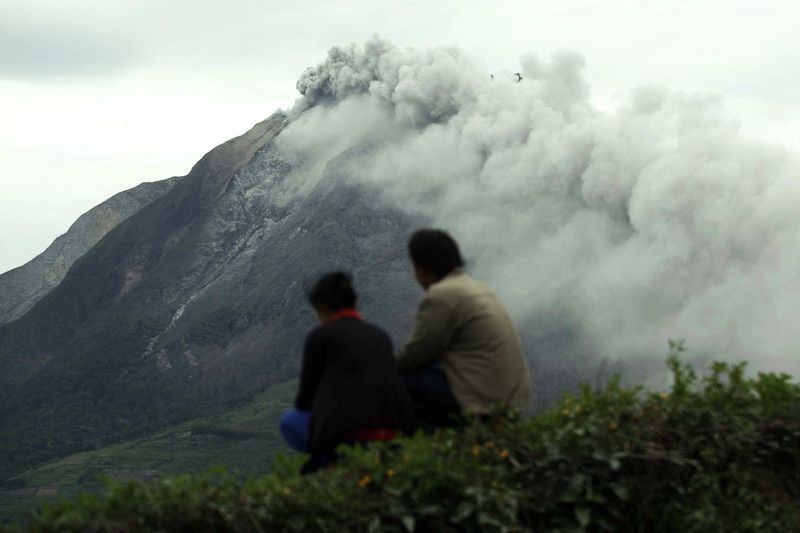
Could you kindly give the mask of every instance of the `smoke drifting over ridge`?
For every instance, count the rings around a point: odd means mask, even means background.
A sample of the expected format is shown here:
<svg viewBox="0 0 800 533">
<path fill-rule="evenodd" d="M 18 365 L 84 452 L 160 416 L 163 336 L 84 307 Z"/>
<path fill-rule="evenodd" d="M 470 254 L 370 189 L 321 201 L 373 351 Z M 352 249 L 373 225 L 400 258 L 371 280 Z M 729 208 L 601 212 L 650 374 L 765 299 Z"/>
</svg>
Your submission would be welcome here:
<svg viewBox="0 0 800 533">
<path fill-rule="evenodd" d="M 399 48 L 376 37 L 362 47 L 333 48 L 325 62 L 303 74 L 297 85 L 302 96 L 294 108 L 295 119 L 279 138 L 283 150 L 306 162 L 300 189 L 314 185 L 329 160 L 349 150 L 348 173 L 353 181 L 378 187 L 389 202 L 452 232 L 461 243 L 473 272 L 499 293 L 528 337 L 542 339 L 570 332 L 574 349 L 594 358 L 663 360 L 667 339 L 684 338 L 694 354 L 729 360 L 750 359 L 754 367 L 800 373 L 795 323 L 800 315 L 800 160 L 787 150 L 742 139 L 735 121 L 725 115 L 720 98 L 676 93 L 658 88 L 640 88 L 613 113 L 603 113 L 591 106 L 582 56 L 564 51 L 545 62 L 530 54 L 521 58 L 522 83 L 509 73 L 489 77 L 489 69 L 454 47 L 421 51 Z"/>
</svg>

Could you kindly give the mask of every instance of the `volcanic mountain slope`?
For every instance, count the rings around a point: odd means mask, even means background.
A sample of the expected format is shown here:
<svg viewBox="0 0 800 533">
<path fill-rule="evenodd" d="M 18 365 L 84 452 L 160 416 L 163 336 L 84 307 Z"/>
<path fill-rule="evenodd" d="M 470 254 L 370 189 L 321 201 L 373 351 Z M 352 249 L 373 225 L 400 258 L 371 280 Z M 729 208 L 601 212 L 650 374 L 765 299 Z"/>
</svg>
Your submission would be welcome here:
<svg viewBox="0 0 800 533">
<path fill-rule="evenodd" d="M 0 275 L 0 325 L 12 321 L 23 315 L 42 297 L 61 282 L 70 266 L 114 227 L 145 206 L 168 191 L 175 182 L 176 177 L 155 182 L 147 182 L 113 196 L 80 216 L 64 234 L 60 236 L 43 252 L 25 264 Z"/>
<path fill-rule="evenodd" d="M 295 376 L 304 333 L 313 323 L 304 301 L 303 281 L 324 270 L 339 267 L 353 270 L 361 296 L 362 307 L 372 320 L 387 327 L 395 336 L 407 330 L 418 291 L 411 283 L 403 243 L 412 223 L 407 216 L 381 205 L 376 192 L 348 184 L 343 177 L 350 155 L 347 151 L 327 163 L 322 180 L 301 195 L 289 193 L 293 176 L 303 172 L 303 162 L 284 157 L 274 141 L 289 119 L 280 111 L 242 136 L 221 145 L 202 158 L 187 176 L 177 180 L 171 189 L 116 226 L 70 268 L 63 281 L 21 318 L 0 328 L 0 418 L 0 479 L 40 461 L 113 442 L 242 401 L 269 385 Z"/>
</svg>

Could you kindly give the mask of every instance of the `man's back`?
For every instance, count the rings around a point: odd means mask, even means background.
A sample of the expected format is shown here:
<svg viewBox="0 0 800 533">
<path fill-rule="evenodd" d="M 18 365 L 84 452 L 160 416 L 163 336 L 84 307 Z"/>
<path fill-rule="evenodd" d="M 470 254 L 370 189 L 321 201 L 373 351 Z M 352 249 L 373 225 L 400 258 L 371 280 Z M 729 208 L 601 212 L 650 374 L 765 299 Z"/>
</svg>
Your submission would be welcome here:
<svg viewBox="0 0 800 533">
<path fill-rule="evenodd" d="M 529 406 L 530 398 L 530 379 L 519 336 L 505 308 L 493 292 L 484 285 L 457 269 L 429 287 L 420 305 L 414 335 L 398 357 L 400 365 L 409 368 L 432 363 L 441 365 L 454 396 L 465 414 L 487 414 L 496 404 L 504 404 L 523 409 Z"/>
</svg>

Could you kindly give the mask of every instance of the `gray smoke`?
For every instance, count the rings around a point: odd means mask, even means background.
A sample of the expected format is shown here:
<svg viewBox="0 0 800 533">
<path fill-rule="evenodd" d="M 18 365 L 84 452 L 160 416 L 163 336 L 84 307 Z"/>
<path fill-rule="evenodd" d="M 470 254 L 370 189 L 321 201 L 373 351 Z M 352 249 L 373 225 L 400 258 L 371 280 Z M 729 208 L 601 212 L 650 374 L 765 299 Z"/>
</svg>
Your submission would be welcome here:
<svg viewBox="0 0 800 533">
<path fill-rule="evenodd" d="M 488 69 L 458 49 L 404 50 L 376 37 L 362 47 L 332 48 L 325 62 L 303 74 L 297 85 L 302 96 L 293 111 L 297 117 L 280 137 L 282 148 L 307 164 L 294 182 L 297 193 L 315 185 L 329 160 L 357 146 L 349 168 L 352 180 L 379 188 L 387 201 L 452 232 L 462 245 L 475 275 L 494 286 L 530 339 L 567 335 L 582 357 L 662 361 L 668 339 L 684 338 L 693 353 L 725 360 L 749 359 L 756 368 L 800 373 L 795 326 L 800 314 L 800 161 L 786 150 L 742 139 L 735 121 L 725 115 L 720 98 L 677 93 L 658 88 L 640 88 L 613 113 L 602 113 L 591 105 L 582 56 L 565 51 L 544 61 L 533 55 L 522 56 L 520 68 L 489 76 Z M 517 84 L 515 70 L 525 78 Z"/>
</svg>

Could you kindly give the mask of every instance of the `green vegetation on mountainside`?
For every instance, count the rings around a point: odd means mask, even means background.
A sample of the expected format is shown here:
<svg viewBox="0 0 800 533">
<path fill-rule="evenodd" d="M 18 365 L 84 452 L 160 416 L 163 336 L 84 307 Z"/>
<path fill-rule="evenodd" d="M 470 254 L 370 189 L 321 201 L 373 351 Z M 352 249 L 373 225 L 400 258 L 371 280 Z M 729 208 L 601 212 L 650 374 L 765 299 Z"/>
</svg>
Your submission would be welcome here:
<svg viewBox="0 0 800 533">
<path fill-rule="evenodd" d="M 503 417 L 457 430 L 447 430 L 365 448 L 342 448 L 342 460 L 333 467 L 303 478 L 296 473 L 300 458 L 278 461 L 269 476 L 246 480 L 220 473 L 111 484 L 102 497 L 84 496 L 45 508 L 30 525 L 32 531 L 137 531 L 142 530 L 289 531 L 800 531 L 800 387 L 786 375 L 760 374 L 753 379 L 744 376 L 744 366 L 715 363 L 702 379 L 678 359 L 679 344 L 669 361 L 675 379 L 670 393 L 623 388 L 614 380 L 600 393 L 585 387 L 579 394 L 567 396 L 558 406 L 530 420 Z"/>
<path fill-rule="evenodd" d="M 19 521 L 44 502 L 65 496 L 70 497 L 84 492 L 97 493 L 103 488 L 98 476 L 120 480 L 131 479 L 143 480 L 170 475 L 204 472 L 211 465 L 220 465 L 231 471 L 240 471 L 249 475 L 261 475 L 267 473 L 276 454 L 288 451 L 277 431 L 277 421 L 284 410 L 291 405 L 298 381 L 293 380 L 272 387 L 244 406 L 216 415 L 190 421 L 150 435 L 92 451 L 79 453 L 38 466 L 3 482 L 0 486 L 0 522 L 12 520 Z"/>
</svg>

